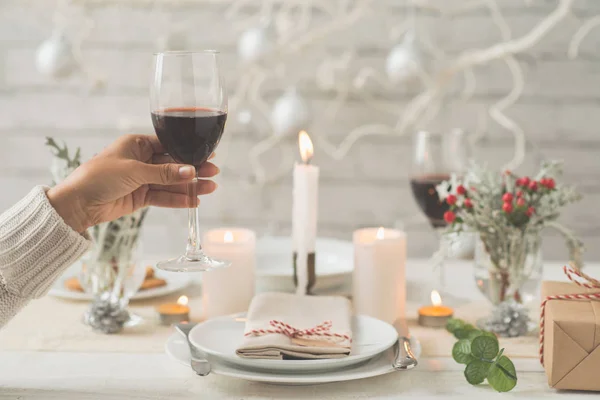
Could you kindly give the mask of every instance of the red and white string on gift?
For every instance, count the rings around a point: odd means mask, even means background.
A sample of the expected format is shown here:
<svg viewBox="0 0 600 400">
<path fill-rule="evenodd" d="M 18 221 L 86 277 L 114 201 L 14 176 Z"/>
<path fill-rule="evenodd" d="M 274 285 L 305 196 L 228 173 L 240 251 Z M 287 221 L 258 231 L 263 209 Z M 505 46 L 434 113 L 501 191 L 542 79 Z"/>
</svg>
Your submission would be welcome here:
<svg viewBox="0 0 600 400">
<path fill-rule="evenodd" d="M 600 292 L 595 293 L 573 294 L 556 295 L 548 296 L 541 302 L 540 329 L 540 338 L 539 355 L 541 364 L 544 365 L 544 337 L 545 307 L 547 302 L 551 300 L 600 300 Z M 568 266 L 564 265 L 563 270 L 568 279 L 577 285 L 583 287 L 590 289 L 600 289 L 600 281 L 597 280 L 582 272 L 572 264 Z"/>
<path fill-rule="evenodd" d="M 321 337 L 336 340 L 343 339 L 352 342 L 350 335 L 331 332 L 332 322 L 330 321 L 326 321 L 312 328 L 304 329 L 299 329 L 281 321 L 275 320 L 271 320 L 268 324 L 274 328 L 272 329 L 254 329 L 245 333 L 245 336 L 260 336 L 268 334 L 283 334 L 291 338 L 310 337 L 308 338 Z"/>
</svg>

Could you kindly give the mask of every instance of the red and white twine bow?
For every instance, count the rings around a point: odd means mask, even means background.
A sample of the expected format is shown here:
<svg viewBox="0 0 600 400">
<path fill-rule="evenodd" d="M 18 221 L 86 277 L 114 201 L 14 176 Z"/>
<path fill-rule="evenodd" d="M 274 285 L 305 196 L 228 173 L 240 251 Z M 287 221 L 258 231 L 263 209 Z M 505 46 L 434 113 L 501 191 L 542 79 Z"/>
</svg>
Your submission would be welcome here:
<svg viewBox="0 0 600 400">
<path fill-rule="evenodd" d="M 332 325 L 331 321 L 326 321 L 312 328 L 304 329 L 299 329 L 281 321 L 276 320 L 272 320 L 268 323 L 273 329 L 254 329 L 246 333 L 245 336 L 260 336 L 268 334 L 283 334 L 291 338 L 309 337 L 307 338 L 323 337 L 332 340 L 338 340 L 343 339 L 352 342 L 350 335 L 331 332 Z"/>
<path fill-rule="evenodd" d="M 569 294 L 548 296 L 542 301 L 541 305 L 540 328 L 540 340 L 539 355 L 541 364 L 544 365 L 544 333 L 545 311 L 546 303 L 551 300 L 600 300 L 600 292 L 595 293 Z M 597 280 L 585 274 L 571 264 L 563 266 L 563 270 L 568 279 L 577 285 L 583 287 L 590 289 L 600 289 L 600 281 Z"/>
</svg>

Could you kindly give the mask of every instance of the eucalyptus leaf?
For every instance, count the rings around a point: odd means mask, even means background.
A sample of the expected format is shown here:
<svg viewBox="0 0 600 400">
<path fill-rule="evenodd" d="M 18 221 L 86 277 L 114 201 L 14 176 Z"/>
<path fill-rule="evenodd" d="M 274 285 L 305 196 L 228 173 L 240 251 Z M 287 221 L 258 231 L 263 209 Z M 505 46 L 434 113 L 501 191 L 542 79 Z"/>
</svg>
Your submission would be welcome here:
<svg viewBox="0 0 600 400">
<path fill-rule="evenodd" d="M 452 350 L 452 356 L 454 360 L 458 363 L 463 364 L 467 364 L 475 359 L 471 354 L 471 345 L 470 340 L 466 339 L 462 339 L 455 343 Z"/>
<path fill-rule="evenodd" d="M 492 363 L 480 360 L 474 359 L 466 366 L 464 373 L 465 377 L 470 384 L 475 385 L 479 384 L 484 382 L 492 365 Z"/>
<path fill-rule="evenodd" d="M 499 351 L 498 339 L 487 336 L 478 336 L 472 340 L 471 345 L 471 354 L 475 357 L 479 359 L 485 359 L 490 360 L 494 359 L 497 355 Z"/>
<path fill-rule="evenodd" d="M 471 341 L 477 337 L 480 336 L 484 335 L 484 332 L 480 330 L 476 329 L 469 331 L 468 332 L 467 339 Z"/>
<path fill-rule="evenodd" d="M 489 383 L 497 392 L 507 392 L 513 389 L 517 383 L 517 374 L 514 365 L 510 359 L 505 356 L 501 356 L 490 368 L 487 377 Z"/>
<path fill-rule="evenodd" d="M 476 330 L 472 325 L 468 324 L 467 324 L 463 327 L 458 329 L 453 332 L 454 336 L 458 339 L 467 339 L 472 332 Z"/>
<path fill-rule="evenodd" d="M 450 333 L 454 333 L 455 331 L 464 327 L 465 326 L 465 322 L 459 319 L 455 318 L 450 318 L 447 323 L 446 326 L 446 330 L 450 332 Z"/>
</svg>

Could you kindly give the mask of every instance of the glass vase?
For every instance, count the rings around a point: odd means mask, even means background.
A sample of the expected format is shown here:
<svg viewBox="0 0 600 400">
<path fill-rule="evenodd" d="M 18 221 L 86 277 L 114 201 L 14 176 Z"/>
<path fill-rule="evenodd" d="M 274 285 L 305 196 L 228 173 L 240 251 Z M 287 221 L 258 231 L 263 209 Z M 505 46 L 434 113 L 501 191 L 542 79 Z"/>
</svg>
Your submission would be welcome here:
<svg viewBox="0 0 600 400">
<path fill-rule="evenodd" d="M 138 262 L 137 253 L 139 249 L 138 240 L 143 212 L 135 213 L 95 227 L 91 233 L 94 239 L 94 247 L 83 260 L 80 280 L 84 289 L 93 295 L 92 303 L 84 315 L 84 322 L 96 331 L 109 334 L 120 332 L 124 327 L 138 324 L 142 320 L 127 310 L 129 299 L 140 289 L 145 277 L 145 266 Z"/>
<path fill-rule="evenodd" d="M 494 306 L 492 313 L 489 317 L 478 322 L 480 327 L 494 332 L 502 336 L 520 336 L 526 334 L 532 327 L 525 304 L 532 302 L 537 296 L 541 282 L 542 274 L 542 260 L 541 239 L 540 232 L 512 232 L 499 235 L 479 235 L 475 248 L 475 258 L 474 273 L 476 284 L 480 290 Z"/>
</svg>

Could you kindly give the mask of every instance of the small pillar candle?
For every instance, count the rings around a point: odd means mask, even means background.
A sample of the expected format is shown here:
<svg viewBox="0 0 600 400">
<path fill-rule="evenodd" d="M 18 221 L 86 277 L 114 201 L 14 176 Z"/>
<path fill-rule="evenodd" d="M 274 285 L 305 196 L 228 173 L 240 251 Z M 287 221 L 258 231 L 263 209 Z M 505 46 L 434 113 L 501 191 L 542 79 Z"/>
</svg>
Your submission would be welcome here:
<svg viewBox="0 0 600 400">
<path fill-rule="evenodd" d="M 168 303 L 160 305 L 157 309 L 157 311 L 159 314 L 161 324 L 166 325 L 172 325 L 180 322 L 189 321 L 189 316 L 190 308 L 186 305 L 188 304 L 188 300 L 187 296 L 181 296 L 176 303 Z"/>
<path fill-rule="evenodd" d="M 453 315 L 453 309 L 442 304 L 441 295 L 434 289 L 431 293 L 431 297 L 432 305 L 421 307 L 418 311 L 418 323 L 422 326 L 437 328 L 441 328 L 446 326 L 447 322 Z"/>
<path fill-rule="evenodd" d="M 368 315 L 392 324 L 399 318 L 404 318 L 406 295 L 405 270 L 406 250 L 406 236 L 404 232 L 392 229 L 382 228 L 366 228 L 355 231 L 353 237 L 354 248 L 353 297 L 354 313 Z"/>
<path fill-rule="evenodd" d="M 256 236 L 252 230 L 237 228 L 223 228 L 207 231 L 203 238 L 203 249 L 208 256 L 228 260 L 232 263 L 230 267 L 209 271 L 203 274 L 202 281 L 202 301 L 203 307 L 202 314 L 205 319 L 247 311 L 255 292 Z"/>
</svg>

